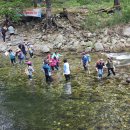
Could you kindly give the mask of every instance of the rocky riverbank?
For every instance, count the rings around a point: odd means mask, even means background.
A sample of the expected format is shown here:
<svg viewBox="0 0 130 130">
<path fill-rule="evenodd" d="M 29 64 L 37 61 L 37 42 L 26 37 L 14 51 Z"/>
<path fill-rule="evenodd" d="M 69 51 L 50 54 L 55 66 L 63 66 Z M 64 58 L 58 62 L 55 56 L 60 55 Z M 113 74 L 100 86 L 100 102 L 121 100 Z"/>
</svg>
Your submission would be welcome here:
<svg viewBox="0 0 130 130">
<path fill-rule="evenodd" d="M 30 22 L 27 26 L 23 25 L 23 26 L 17 28 L 17 34 L 13 39 L 12 41 L 8 41 L 5 43 L 0 42 L 0 47 L 1 45 L 0 51 L 4 51 L 11 47 L 16 48 L 18 44 L 23 42 L 23 41 L 27 42 L 28 41 L 35 45 L 34 46 L 34 47 L 37 52 L 48 52 L 54 49 L 58 49 L 64 51 L 71 51 L 78 52 L 82 51 L 91 52 L 95 52 L 99 51 L 106 52 L 118 52 L 129 48 L 130 46 L 130 25 L 124 25 L 118 26 L 111 28 L 104 28 L 104 29 L 93 32 L 87 31 L 80 29 L 73 28 L 71 24 L 66 20 L 65 19 L 61 19 L 58 21 L 62 26 L 64 28 L 53 31 L 45 32 L 46 31 L 39 28 L 42 28 L 41 25 L 33 23 L 33 28 Z"/>
</svg>

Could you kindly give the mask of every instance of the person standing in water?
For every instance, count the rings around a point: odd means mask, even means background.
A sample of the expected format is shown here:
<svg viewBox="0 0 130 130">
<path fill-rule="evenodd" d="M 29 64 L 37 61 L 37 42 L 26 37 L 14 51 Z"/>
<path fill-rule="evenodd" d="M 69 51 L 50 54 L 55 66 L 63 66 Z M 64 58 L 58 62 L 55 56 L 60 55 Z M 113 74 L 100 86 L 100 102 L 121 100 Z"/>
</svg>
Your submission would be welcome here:
<svg viewBox="0 0 130 130">
<path fill-rule="evenodd" d="M 114 76 L 115 75 L 114 66 L 112 58 L 109 57 L 106 64 L 107 70 L 108 68 L 108 73 L 107 77 L 109 77 L 111 74 L 112 72 Z"/>
<path fill-rule="evenodd" d="M 88 70 L 89 72 L 89 67 L 88 69 L 89 66 L 90 60 L 91 62 L 90 55 L 85 53 L 84 51 L 83 54 L 81 61 L 83 65 L 85 71 Z"/>
<path fill-rule="evenodd" d="M 34 71 L 34 69 L 32 65 L 32 62 L 30 61 L 29 60 L 26 64 L 28 65 L 26 69 L 25 68 L 25 72 L 28 76 L 28 79 L 31 80 L 32 80 L 32 75 Z"/>
<path fill-rule="evenodd" d="M 68 61 L 67 63 L 67 59 L 64 59 L 63 63 L 64 61 L 63 70 L 63 71 L 66 81 L 69 81 L 70 79 L 70 67 Z"/>
<path fill-rule="evenodd" d="M 16 62 L 15 54 L 11 49 L 7 52 L 9 52 L 9 57 L 12 64 L 13 66 Z"/>
<path fill-rule="evenodd" d="M 46 82 L 49 83 L 53 81 L 52 77 L 51 76 L 51 66 L 50 68 L 49 64 L 47 60 L 44 60 L 44 65 L 43 63 L 42 70 L 43 70 L 45 74 Z"/>
<path fill-rule="evenodd" d="M 105 64 L 104 63 L 103 59 L 100 59 L 96 64 L 96 70 L 98 73 L 98 79 L 102 79 L 103 75 L 103 68 Z"/>
</svg>

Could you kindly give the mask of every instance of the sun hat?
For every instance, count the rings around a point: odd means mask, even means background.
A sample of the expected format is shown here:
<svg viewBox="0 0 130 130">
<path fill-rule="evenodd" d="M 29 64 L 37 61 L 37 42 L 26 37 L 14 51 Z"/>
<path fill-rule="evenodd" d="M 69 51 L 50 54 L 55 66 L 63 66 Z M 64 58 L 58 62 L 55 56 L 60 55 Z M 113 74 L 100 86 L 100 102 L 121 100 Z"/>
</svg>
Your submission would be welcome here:
<svg viewBox="0 0 130 130">
<path fill-rule="evenodd" d="M 27 61 L 26 64 L 28 65 L 32 65 L 32 62 L 31 61 Z"/>
</svg>

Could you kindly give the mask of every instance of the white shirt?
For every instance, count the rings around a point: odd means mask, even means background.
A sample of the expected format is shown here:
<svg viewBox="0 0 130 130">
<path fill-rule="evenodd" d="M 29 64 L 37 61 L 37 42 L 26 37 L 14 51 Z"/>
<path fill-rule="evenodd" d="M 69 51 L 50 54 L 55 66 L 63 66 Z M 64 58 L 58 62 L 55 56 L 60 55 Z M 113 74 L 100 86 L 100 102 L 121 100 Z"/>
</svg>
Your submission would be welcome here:
<svg viewBox="0 0 130 130">
<path fill-rule="evenodd" d="M 9 26 L 8 29 L 9 33 L 15 33 L 15 28 L 14 30 L 13 26 Z"/>
<path fill-rule="evenodd" d="M 64 67 L 63 65 L 64 69 L 63 67 L 64 71 L 64 74 L 68 75 L 69 73 L 70 75 L 70 70 L 69 63 L 64 63 Z"/>
</svg>

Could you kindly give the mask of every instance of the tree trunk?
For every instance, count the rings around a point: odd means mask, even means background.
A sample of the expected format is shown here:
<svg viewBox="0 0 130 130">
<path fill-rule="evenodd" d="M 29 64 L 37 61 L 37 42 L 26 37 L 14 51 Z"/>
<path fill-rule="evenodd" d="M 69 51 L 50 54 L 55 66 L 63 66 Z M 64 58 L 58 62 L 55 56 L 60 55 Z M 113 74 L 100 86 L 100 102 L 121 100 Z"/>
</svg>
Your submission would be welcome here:
<svg viewBox="0 0 130 130">
<path fill-rule="evenodd" d="M 51 13 L 51 0 L 46 0 L 46 16 L 47 24 L 47 28 L 51 28 L 52 24 L 51 19 L 52 14 Z"/>
<path fill-rule="evenodd" d="M 33 0 L 33 4 L 36 9 L 37 6 L 37 0 Z"/>
<path fill-rule="evenodd" d="M 114 0 L 114 5 L 115 9 L 119 10 L 120 8 L 120 0 Z"/>
</svg>

